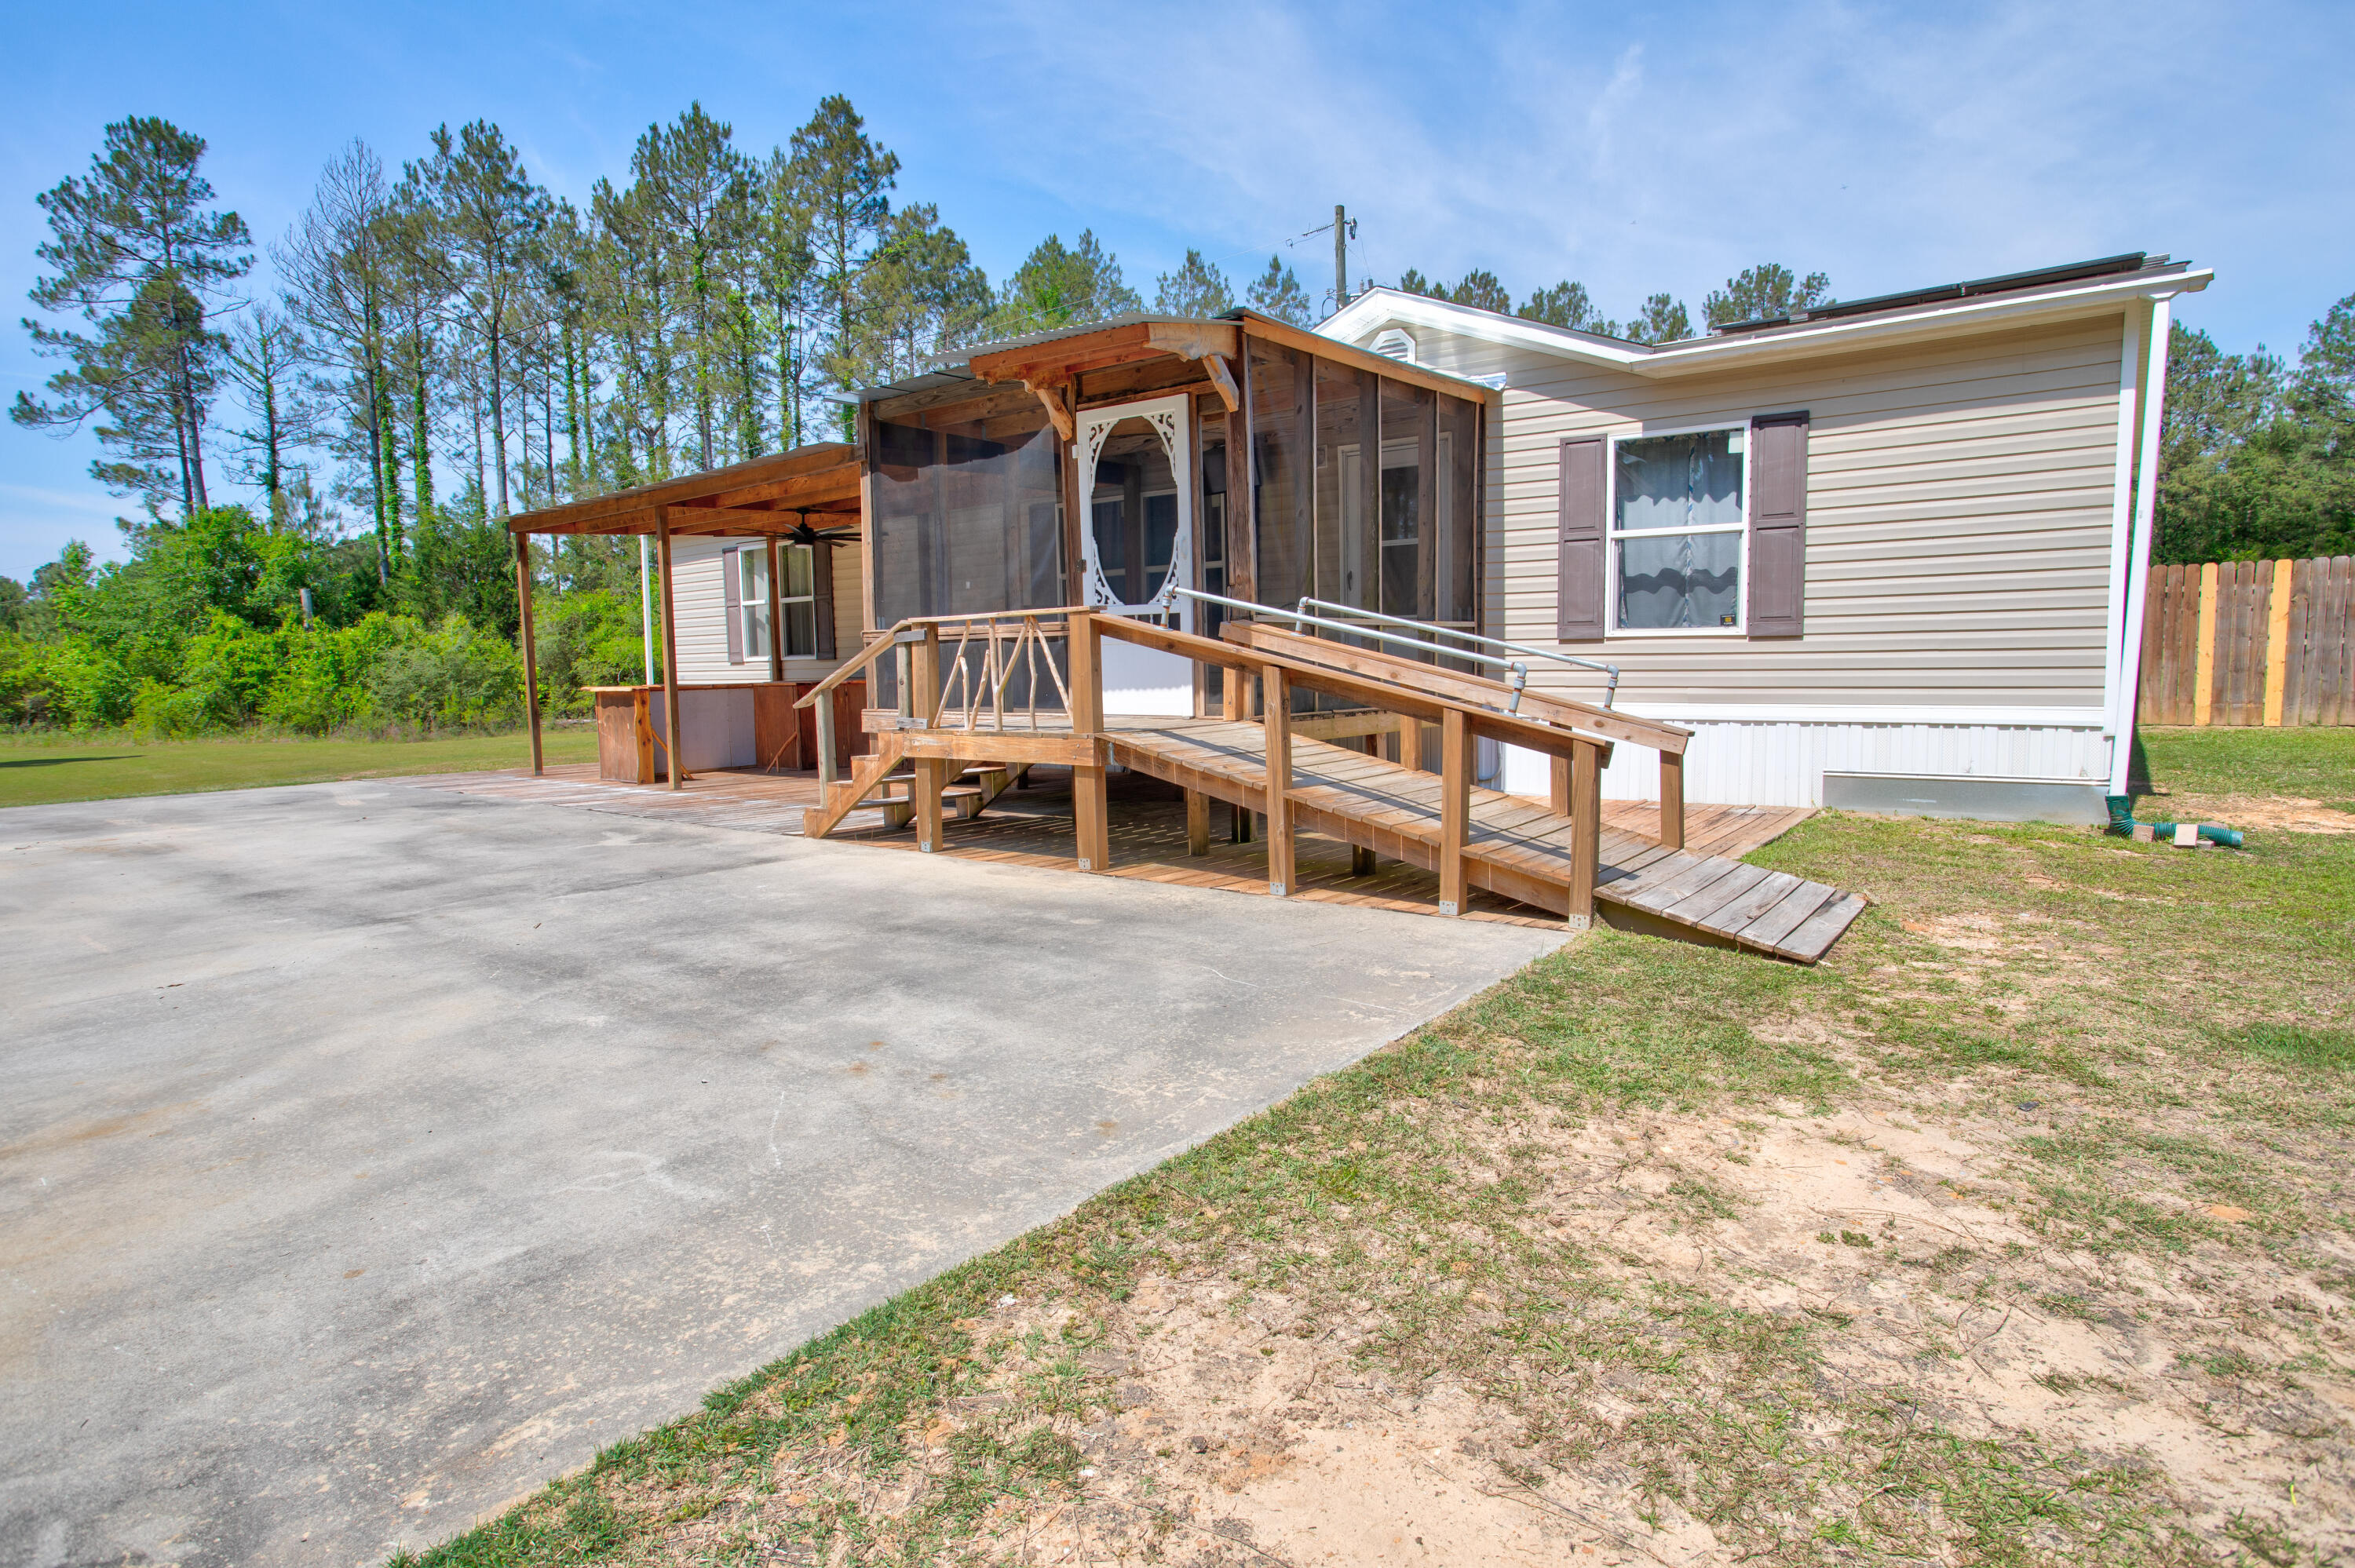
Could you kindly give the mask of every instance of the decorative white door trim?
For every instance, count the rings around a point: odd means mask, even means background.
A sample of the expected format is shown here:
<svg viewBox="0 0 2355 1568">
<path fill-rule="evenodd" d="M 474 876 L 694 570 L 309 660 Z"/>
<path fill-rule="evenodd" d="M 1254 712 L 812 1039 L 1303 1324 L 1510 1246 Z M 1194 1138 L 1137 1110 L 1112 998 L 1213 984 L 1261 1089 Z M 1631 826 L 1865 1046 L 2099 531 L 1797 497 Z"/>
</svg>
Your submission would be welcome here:
<svg viewBox="0 0 2355 1568">
<path fill-rule="evenodd" d="M 1085 410 L 1077 416 L 1072 452 L 1078 471 L 1078 493 L 1083 511 L 1079 528 L 1082 548 L 1082 597 L 1084 603 L 1124 615 L 1175 614 L 1180 630 L 1193 631 L 1196 620 L 1196 603 L 1168 591 L 1170 587 L 1192 588 L 1193 454 L 1188 449 L 1188 394 L 1180 394 Z M 1104 443 L 1114 426 L 1131 418 L 1143 419 L 1157 435 L 1168 458 L 1177 492 L 1177 525 L 1169 576 L 1154 598 L 1135 602 L 1117 602 L 1101 567 L 1092 522 L 1092 496 L 1098 462 Z"/>
</svg>

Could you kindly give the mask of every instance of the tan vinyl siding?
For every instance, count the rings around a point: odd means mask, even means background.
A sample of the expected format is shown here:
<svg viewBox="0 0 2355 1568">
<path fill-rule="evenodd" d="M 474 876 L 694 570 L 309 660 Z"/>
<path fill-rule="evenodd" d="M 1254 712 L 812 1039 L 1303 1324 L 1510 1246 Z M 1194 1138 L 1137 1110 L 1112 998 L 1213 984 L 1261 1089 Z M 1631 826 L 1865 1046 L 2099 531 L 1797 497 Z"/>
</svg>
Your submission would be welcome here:
<svg viewBox="0 0 2355 1568">
<path fill-rule="evenodd" d="M 2094 708 L 2102 705 L 2123 314 L 1723 374 L 1654 380 L 1427 329 L 1417 332 L 1419 359 L 1465 376 L 1507 376 L 1488 463 L 1485 599 L 1491 630 L 1519 641 L 1554 641 L 1557 450 L 1563 437 L 1745 420 L 1754 414 L 1809 410 L 1805 637 L 1768 641 L 1725 636 L 1611 638 L 1564 646 L 1622 665 L 1621 700 L 1639 704 Z"/>
<path fill-rule="evenodd" d="M 761 541 L 685 536 L 674 540 L 675 607 L 678 623 L 681 681 L 690 683 L 766 682 L 770 666 L 765 657 L 730 664 L 728 656 L 721 554 L 730 545 L 760 549 Z M 859 544 L 852 542 L 832 549 L 837 626 L 837 652 L 858 650 Z M 785 661 L 785 679 L 805 683 L 821 679 L 840 662 L 791 657 Z"/>
</svg>

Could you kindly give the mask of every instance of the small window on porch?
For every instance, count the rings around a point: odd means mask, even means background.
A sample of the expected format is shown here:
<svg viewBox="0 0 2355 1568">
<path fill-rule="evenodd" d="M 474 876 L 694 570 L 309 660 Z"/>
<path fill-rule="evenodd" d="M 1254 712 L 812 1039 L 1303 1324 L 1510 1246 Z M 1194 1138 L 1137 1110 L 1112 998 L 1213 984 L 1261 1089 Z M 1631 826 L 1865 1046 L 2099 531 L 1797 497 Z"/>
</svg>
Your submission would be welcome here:
<svg viewBox="0 0 2355 1568">
<path fill-rule="evenodd" d="M 812 658 L 816 655 L 815 546 L 784 544 L 778 548 L 783 574 L 781 602 L 785 657 Z M 765 661 L 770 657 L 767 551 L 757 547 L 745 547 L 734 552 L 739 576 L 742 645 L 748 661 Z"/>
<path fill-rule="evenodd" d="M 739 577 L 739 615 L 741 619 L 741 643 L 747 661 L 766 661 L 770 655 L 768 608 L 768 572 L 765 550 L 757 546 L 737 548 L 732 553 Z"/>
<path fill-rule="evenodd" d="M 815 573 L 818 568 L 817 549 L 813 546 L 785 545 L 779 547 L 783 574 L 781 608 L 787 657 L 813 658 L 817 655 Z"/>
</svg>

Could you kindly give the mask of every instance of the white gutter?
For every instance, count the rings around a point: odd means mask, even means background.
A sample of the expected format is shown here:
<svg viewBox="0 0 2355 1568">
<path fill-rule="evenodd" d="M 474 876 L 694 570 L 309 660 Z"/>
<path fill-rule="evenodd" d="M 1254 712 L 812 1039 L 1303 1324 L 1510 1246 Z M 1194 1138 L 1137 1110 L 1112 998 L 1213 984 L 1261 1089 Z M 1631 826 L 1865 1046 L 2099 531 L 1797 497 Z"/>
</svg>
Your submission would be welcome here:
<svg viewBox="0 0 2355 1568">
<path fill-rule="evenodd" d="M 1805 323 L 1789 329 L 1721 336 L 1659 349 L 1617 344 L 1590 335 L 1381 288 L 1362 295 L 1317 328 L 1318 334 L 1356 344 L 1389 323 L 1422 326 L 1654 377 L 1703 372 L 1849 349 L 1857 345 L 1971 331 L 2051 315 L 2093 313 L 2141 299 L 2203 290 L 2213 278 L 2212 270 L 2151 275 L 2132 273 L 2054 290 L 1970 297 L 1953 305 Z"/>
<path fill-rule="evenodd" d="M 2121 679 L 2113 699 L 2114 740 L 2111 794 L 2126 793 L 2134 729 L 2134 702 L 2138 687 L 2149 560 L 2152 552 L 2157 482 L 2171 316 L 2170 294 L 2154 299 L 2150 313 L 2142 394 L 2142 420 L 2134 539 L 2129 551 L 2131 571 L 2127 586 L 2125 629 L 2119 653 Z"/>
<path fill-rule="evenodd" d="M 2133 483 L 2140 378 L 2147 326 L 2147 312 L 2128 312 L 2122 321 L 2116 399 L 2116 412 L 2103 686 L 2105 737 L 2115 734 L 2112 718 L 2121 679 L 2121 649 L 2126 609 L 2133 513 Z"/>
</svg>

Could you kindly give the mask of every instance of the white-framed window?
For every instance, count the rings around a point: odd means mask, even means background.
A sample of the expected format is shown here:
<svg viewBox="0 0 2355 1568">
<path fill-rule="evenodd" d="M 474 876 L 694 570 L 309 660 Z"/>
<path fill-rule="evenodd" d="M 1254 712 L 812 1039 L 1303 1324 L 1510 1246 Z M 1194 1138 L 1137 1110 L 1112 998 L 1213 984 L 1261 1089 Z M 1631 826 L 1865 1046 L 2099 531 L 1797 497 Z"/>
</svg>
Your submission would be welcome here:
<svg viewBox="0 0 2355 1568">
<path fill-rule="evenodd" d="M 765 549 L 756 546 L 737 548 L 733 553 L 738 573 L 740 641 L 746 662 L 766 662 L 770 653 L 768 610 L 768 574 Z"/>
<path fill-rule="evenodd" d="M 815 657 L 815 547 L 784 543 L 778 546 L 783 579 L 780 601 L 787 658 Z M 747 547 L 735 552 L 739 579 L 741 639 L 747 661 L 765 661 L 770 657 L 768 569 L 765 548 Z"/>
<path fill-rule="evenodd" d="M 1742 635 L 1749 528 L 1749 427 L 1746 423 L 1653 431 L 1612 440 L 1608 522 L 1610 603 L 1608 636 Z"/>
<path fill-rule="evenodd" d="M 818 548 L 813 546 L 783 544 L 779 549 L 782 575 L 781 610 L 787 658 L 813 658 L 816 656 L 816 595 L 815 572 L 818 568 Z"/>
</svg>

